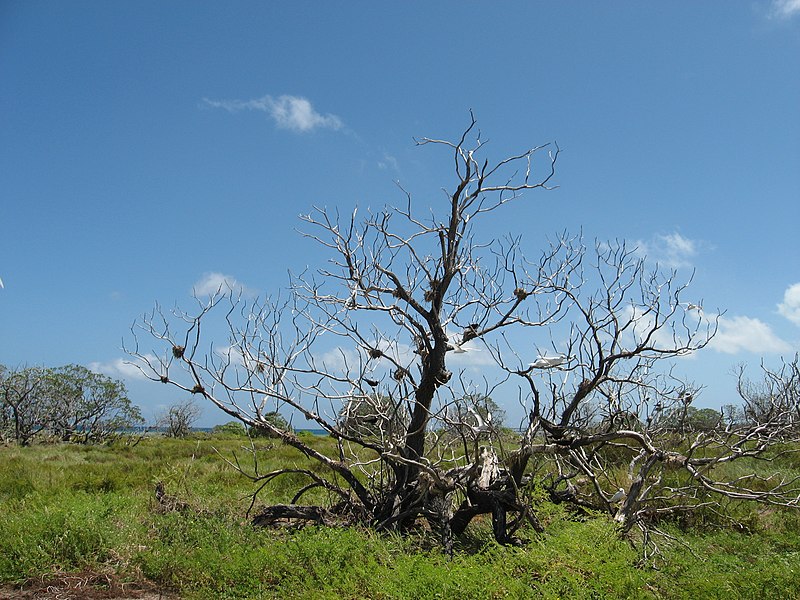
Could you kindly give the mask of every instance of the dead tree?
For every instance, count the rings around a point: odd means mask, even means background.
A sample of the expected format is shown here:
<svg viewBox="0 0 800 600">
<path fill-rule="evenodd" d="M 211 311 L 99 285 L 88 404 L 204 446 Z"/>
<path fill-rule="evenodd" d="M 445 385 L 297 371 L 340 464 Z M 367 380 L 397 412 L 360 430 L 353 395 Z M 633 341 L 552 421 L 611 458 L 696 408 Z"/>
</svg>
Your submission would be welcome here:
<svg viewBox="0 0 800 600">
<path fill-rule="evenodd" d="M 367 523 L 378 530 L 408 531 L 424 518 L 440 533 L 445 547 L 479 514 L 491 514 L 495 539 L 508 544 L 523 523 L 539 526 L 524 490 L 535 477 L 545 481 L 553 499 L 607 509 L 627 529 L 653 507 L 647 501 L 664 492 L 656 473 L 672 467 L 686 470 L 694 487 L 716 488 L 713 480 L 702 479 L 711 467 L 699 439 L 681 450 L 678 436 L 667 450 L 659 434 L 660 413 L 688 402 L 694 390 L 670 378 L 669 359 L 704 348 L 716 330 L 716 321 L 686 308 L 676 274 L 651 271 L 635 250 L 620 242 L 586 248 L 580 239 L 562 235 L 534 261 L 523 256 L 519 237 L 500 241 L 481 239 L 481 225 L 490 214 L 512 213 L 523 192 L 550 189 L 559 153 L 558 145 L 539 146 L 496 162 L 489 161 L 473 120 L 457 142 L 423 138 L 417 144 L 445 149 L 452 155 L 455 182 L 436 205 L 418 211 L 405 189 L 403 204 L 360 216 L 356 209 L 347 218 L 321 207 L 304 217 L 310 238 L 331 252 L 327 266 L 293 279 L 288 301 L 259 301 L 225 290 L 199 301 L 196 312 L 167 315 L 158 307 L 134 327 L 164 344 L 160 350 L 130 349 L 150 378 L 203 397 L 249 426 L 263 428 L 326 468 L 329 474 L 300 469 L 250 474 L 260 489 L 288 472 L 308 478 L 291 503 L 264 508 L 254 519 L 260 524 L 291 520 Z M 484 397 L 516 383 L 529 415 L 522 436 L 515 443 L 494 426 L 491 418 L 459 403 L 477 393 Z M 264 417 L 275 409 L 298 415 L 326 430 L 339 444 L 338 456 L 326 456 L 290 430 L 277 427 Z M 480 351 L 494 363 L 495 382 L 485 378 L 479 387 L 453 367 L 459 357 Z M 209 318 L 223 311 L 229 337 L 223 350 L 209 345 L 200 332 Z M 629 461 L 631 478 L 621 482 L 606 450 L 616 448 Z M 303 504 L 305 493 L 321 489 L 332 496 L 326 507 Z M 727 438 L 728 455 L 753 451 L 749 439 Z M 567 338 L 567 344 L 541 344 L 538 358 L 529 355 L 535 340 L 557 339 Z M 322 345 L 327 339 L 337 341 L 334 351 Z"/>
<path fill-rule="evenodd" d="M 167 437 L 178 438 L 185 438 L 190 434 L 194 425 L 201 416 L 201 407 L 195 403 L 193 399 L 188 399 L 173 404 L 163 411 L 155 420 L 155 427 L 161 429 Z"/>
</svg>

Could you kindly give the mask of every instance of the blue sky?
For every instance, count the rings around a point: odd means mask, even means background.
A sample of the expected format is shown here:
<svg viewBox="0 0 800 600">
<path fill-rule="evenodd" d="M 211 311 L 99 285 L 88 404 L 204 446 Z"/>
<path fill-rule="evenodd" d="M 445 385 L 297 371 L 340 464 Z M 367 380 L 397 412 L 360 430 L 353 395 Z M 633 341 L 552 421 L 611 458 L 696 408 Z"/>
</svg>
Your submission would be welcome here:
<svg viewBox="0 0 800 600">
<path fill-rule="evenodd" d="M 287 272 L 324 264 L 326 253 L 297 234 L 299 214 L 319 205 L 349 210 L 401 201 L 396 179 L 423 205 L 441 202 L 441 188 L 452 184 L 449 157 L 414 145 L 412 137 L 456 138 L 467 124 L 471 108 L 495 159 L 555 139 L 562 148 L 554 191 L 532 193 L 486 235 L 521 234 L 532 256 L 548 236 L 567 229 L 591 239 L 627 239 L 664 265 L 695 273 L 690 295 L 711 311 L 724 310 L 720 333 L 710 347 L 677 367 L 706 388 L 699 403 L 716 407 L 736 397 L 731 369 L 738 363 L 774 365 L 800 351 L 800 208 L 800 0 L 621 3 L 572 2 L 437 3 L 209 2 L 49 2 L 0 0 L 0 305 L 0 363 L 7 365 L 80 363 L 126 381 L 132 397 L 150 416 L 178 398 L 175 391 L 137 379 L 120 348 L 133 321 L 155 304 L 191 306 L 191 288 L 224 276 L 260 293 L 273 293 L 287 283 Z M 203 424 L 221 420 L 208 409 Z"/>
</svg>

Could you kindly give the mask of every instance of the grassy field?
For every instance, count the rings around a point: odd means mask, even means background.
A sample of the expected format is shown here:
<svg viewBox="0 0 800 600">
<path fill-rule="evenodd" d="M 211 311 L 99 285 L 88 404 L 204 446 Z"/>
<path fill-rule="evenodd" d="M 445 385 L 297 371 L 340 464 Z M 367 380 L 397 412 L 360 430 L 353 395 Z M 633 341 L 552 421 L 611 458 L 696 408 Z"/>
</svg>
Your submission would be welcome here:
<svg viewBox="0 0 800 600">
<path fill-rule="evenodd" d="M 663 560 L 656 565 L 639 566 L 639 553 L 619 537 L 612 522 L 602 514 L 577 520 L 561 507 L 544 502 L 539 509 L 546 533 L 521 532 L 527 543 L 522 549 L 495 545 L 488 523 L 472 526 L 459 541 L 452 559 L 442 554 L 433 540 L 423 533 L 410 539 L 358 530 L 311 527 L 297 531 L 256 530 L 244 519 L 252 484 L 227 465 L 216 450 L 226 457 L 246 443 L 239 437 L 206 437 L 183 440 L 149 438 L 134 446 L 49 445 L 0 448 L 0 597 L 23 597 L 15 589 L 40 589 L 48 582 L 81 582 L 81 592 L 62 590 L 60 597 L 140 597 L 144 590 L 165 591 L 181 598 L 432 598 L 800 598 L 800 516 L 796 512 L 736 506 L 736 522 L 702 516 L 690 523 L 666 525 L 677 541 L 663 546 Z M 304 462 L 290 448 L 265 440 L 257 443 L 268 448 L 262 470 Z M 187 505 L 183 510 L 165 510 L 155 501 L 154 488 L 160 480 L 168 492 Z M 263 502 L 289 501 L 290 486 L 266 489 Z M 320 437 L 314 443 L 333 451 L 330 439 Z"/>
</svg>

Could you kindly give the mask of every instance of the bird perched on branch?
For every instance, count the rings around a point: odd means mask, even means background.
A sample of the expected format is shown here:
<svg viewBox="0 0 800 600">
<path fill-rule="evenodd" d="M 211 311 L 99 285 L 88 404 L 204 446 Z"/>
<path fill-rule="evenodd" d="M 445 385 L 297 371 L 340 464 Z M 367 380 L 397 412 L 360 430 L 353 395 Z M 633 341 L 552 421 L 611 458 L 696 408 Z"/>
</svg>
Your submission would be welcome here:
<svg viewBox="0 0 800 600">
<path fill-rule="evenodd" d="M 471 407 L 466 408 L 469 413 L 473 415 L 477 424 L 476 426 L 470 426 L 470 428 L 476 436 L 482 433 L 487 433 L 491 432 L 491 425 L 492 417 L 491 412 L 487 411 L 486 416 L 486 420 L 483 419 L 480 414 Z"/>
<path fill-rule="evenodd" d="M 609 503 L 614 504 L 622 501 L 626 497 L 626 493 L 624 488 L 620 487 L 616 493 L 609 499 Z"/>
<path fill-rule="evenodd" d="M 529 367 L 541 369 L 558 367 L 564 365 L 573 357 L 564 355 L 553 356 L 555 357 L 538 356 L 535 362 L 529 364 Z"/>
</svg>

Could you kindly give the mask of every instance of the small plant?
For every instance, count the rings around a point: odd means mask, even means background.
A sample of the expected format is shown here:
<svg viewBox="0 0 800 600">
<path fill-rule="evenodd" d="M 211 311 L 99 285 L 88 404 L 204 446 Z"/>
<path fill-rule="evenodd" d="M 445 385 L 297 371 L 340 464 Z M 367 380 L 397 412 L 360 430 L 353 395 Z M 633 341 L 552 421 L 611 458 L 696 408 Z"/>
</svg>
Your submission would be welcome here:
<svg viewBox="0 0 800 600">
<path fill-rule="evenodd" d="M 286 420 L 278 411 L 272 411 L 265 414 L 263 420 L 268 424 L 282 431 L 287 431 L 291 429 L 288 422 Z M 248 432 L 251 437 L 278 437 L 271 432 L 266 427 L 255 425 L 249 428 Z"/>
<path fill-rule="evenodd" d="M 230 421 L 226 423 L 214 426 L 211 432 L 214 435 L 239 436 L 247 436 L 247 429 L 240 421 Z"/>
</svg>

